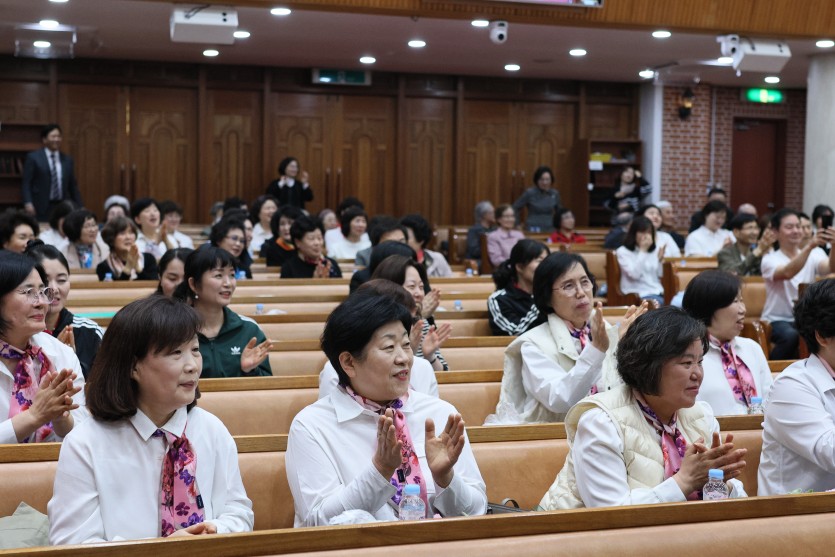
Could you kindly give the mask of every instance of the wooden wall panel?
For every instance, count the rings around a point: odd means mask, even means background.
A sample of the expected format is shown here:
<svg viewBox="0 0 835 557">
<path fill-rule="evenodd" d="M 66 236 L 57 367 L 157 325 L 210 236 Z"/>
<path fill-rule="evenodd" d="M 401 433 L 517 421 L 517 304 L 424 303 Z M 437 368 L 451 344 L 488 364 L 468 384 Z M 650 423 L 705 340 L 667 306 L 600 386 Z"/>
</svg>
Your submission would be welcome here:
<svg viewBox="0 0 835 557">
<path fill-rule="evenodd" d="M 458 206 L 453 175 L 454 133 L 454 101 L 445 99 L 406 98 L 406 147 L 405 174 L 397 183 L 395 193 L 397 197 L 397 213 L 401 215 L 416 212 L 426 215 L 431 215 L 435 223 L 470 222 L 466 219 L 466 205 Z"/>
<path fill-rule="evenodd" d="M 107 197 L 115 193 L 127 195 L 128 164 L 125 129 L 126 109 L 126 92 L 120 86 L 63 84 L 59 88 L 59 107 L 60 121 L 63 131 L 63 150 L 74 157 L 76 176 L 85 206 L 102 218 L 104 214 L 103 204 Z"/>
<path fill-rule="evenodd" d="M 206 131 L 210 136 L 206 139 L 210 145 L 211 159 L 200 163 L 210 167 L 208 183 L 202 184 L 198 216 L 207 215 L 212 203 L 234 195 L 250 201 L 264 193 L 266 183 L 263 182 L 261 168 L 261 96 L 258 92 L 238 91 L 208 90 L 207 95 L 207 110 L 209 121 Z"/>
<path fill-rule="evenodd" d="M 136 165 L 135 181 L 132 187 L 132 199 L 149 196 L 159 200 L 171 199 L 182 205 L 185 211 L 184 218 L 185 222 L 198 222 L 206 219 L 204 214 L 198 215 L 196 206 L 197 192 L 196 170 L 197 166 L 197 96 L 195 91 L 187 89 L 136 88 L 131 90 L 130 119 L 132 165 Z"/>
<path fill-rule="evenodd" d="M 0 122 L 7 121 L 17 123 L 46 123 L 49 119 L 49 83 L 18 81 L 0 82 Z"/>
<path fill-rule="evenodd" d="M 464 151 L 463 174 L 456 181 L 456 195 L 465 207 L 457 211 L 457 217 L 468 223 L 472 220 L 472 210 L 475 203 L 483 199 L 492 200 L 494 204 L 512 202 L 513 192 L 519 189 L 513 185 L 521 179 L 521 168 L 517 168 L 516 143 L 516 127 L 513 121 L 513 104 L 508 102 L 488 101 L 464 101 L 463 148 Z"/>
<path fill-rule="evenodd" d="M 632 121 L 633 105 L 617 104 L 589 104 L 587 108 L 588 137 L 592 139 L 633 138 Z"/>
</svg>

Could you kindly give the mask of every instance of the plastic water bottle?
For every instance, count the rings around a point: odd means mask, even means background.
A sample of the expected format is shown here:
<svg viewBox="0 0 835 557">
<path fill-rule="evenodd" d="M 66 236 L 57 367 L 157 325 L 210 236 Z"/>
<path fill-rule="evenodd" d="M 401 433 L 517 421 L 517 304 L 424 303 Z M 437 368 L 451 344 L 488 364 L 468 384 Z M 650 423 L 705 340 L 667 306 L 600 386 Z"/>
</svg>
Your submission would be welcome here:
<svg viewBox="0 0 835 557">
<path fill-rule="evenodd" d="M 461 300 L 455 300 L 454 303 L 454 307 L 455 311 L 464 311 L 464 308 Z"/>
<path fill-rule="evenodd" d="M 426 507 L 423 501 L 420 497 L 420 486 L 417 484 L 406 484 L 403 488 L 403 496 L 400 503 L 399 510 L 399 516 L 401 520 L 421 520 L 426 518 Z"/>
<path fill-rule="evenodd" d="M 723 480 L 724 476 L 724 472 L 720 469 L 710 469 L 708 482 L 703 486 L 703 500 L 707 501 L 728 499 L 729 494 L 728 487 Z"/>
<path fill-rule="evenodd" d="M 748 408 L 748 415 L 756 415 L 763 414 L 762 397 L 751 397 L 750 404 Z"/>
<path fill-rule="evenodd" d="M 470 278 L 474 277 L 473 276 L 473 269 L 471 268 L 467 268 L 465 272 L 467 277 Z"/>
<path fill-rule="evenodd" d="M 264 304 L 260 303 L 259 302 L 256 306 L 255 311 L 255 315 L 263 315 L 264 311 Z"/>
<path fill-rule="evenodd" d="M 237 270 L 235 276 L 236 280 L 244 280 L 247 278 L 246 275 L 246 271 L 244 270 Z"/>
<path fill-rule="evenodd" d="M 113 282 L 113 277 L 112 273 L 106 273 L 104 277 L 103 282 Z"/>
</svg>

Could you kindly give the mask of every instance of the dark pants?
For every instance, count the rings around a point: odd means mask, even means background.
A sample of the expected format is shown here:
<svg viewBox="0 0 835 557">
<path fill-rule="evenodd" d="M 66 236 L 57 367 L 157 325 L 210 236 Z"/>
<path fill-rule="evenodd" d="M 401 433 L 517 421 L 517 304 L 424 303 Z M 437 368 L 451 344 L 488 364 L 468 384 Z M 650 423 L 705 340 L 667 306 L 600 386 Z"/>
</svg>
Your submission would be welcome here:
<svg viewBox="0 0 835 557">
<path fill-rule="evenodd" d="M 774 360 L 785 360 L 798 359 L 799 355 L 799 335 L 793 322 L 779 321 L 771 321 L 772 333 L 771 338 L 772 348 L 769 359 Z"/>
</svg>

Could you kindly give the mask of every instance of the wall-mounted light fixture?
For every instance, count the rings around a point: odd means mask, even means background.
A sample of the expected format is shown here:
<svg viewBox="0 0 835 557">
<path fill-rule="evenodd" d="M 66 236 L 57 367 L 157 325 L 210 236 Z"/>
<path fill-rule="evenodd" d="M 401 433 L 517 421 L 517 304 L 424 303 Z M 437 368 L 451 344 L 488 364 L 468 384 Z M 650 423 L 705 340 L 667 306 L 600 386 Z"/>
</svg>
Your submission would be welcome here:
<svg viewBox="0 0 835 557">
<path fill-rule="evenodd" d="M 680 119 L 685 120 L 691 115 L 693 102 L 695 95 L 691 88 L 687 87 L 682 93 L 679 99 L 679 106 L 678 111 Z"/>
</svg>

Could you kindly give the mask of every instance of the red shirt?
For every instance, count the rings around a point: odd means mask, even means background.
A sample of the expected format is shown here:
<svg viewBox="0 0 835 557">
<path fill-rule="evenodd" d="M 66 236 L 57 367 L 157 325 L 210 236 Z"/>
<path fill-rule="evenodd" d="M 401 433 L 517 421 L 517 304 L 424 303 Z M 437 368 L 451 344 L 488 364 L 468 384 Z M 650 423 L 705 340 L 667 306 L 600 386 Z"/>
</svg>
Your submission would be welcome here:
<svg viewBox="0 0 835 557">
<path fill-rule="evenodd" d="M 574 233 L 569 237 L 563 234 L 560 230 L 557 230 L 551 234 L 550 239 L 551 243 L 562 243 L 566 244 L 577 243 L 586 243 L 586 238 L 580 234 Z"/>
</svg>

